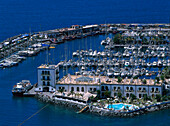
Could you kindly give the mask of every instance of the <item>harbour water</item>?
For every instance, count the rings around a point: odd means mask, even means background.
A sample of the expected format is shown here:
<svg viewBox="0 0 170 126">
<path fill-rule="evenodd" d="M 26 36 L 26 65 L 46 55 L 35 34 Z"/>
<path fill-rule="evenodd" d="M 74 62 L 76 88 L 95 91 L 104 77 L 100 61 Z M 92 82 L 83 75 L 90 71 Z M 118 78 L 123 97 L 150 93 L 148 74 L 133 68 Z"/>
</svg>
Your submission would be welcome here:
<svg viewBox="0 0 170 126">
<path fill-rule="evenodd" d="M 137 1 L 133 0 L 128 1 L 122 0 L 117 1 L 113 0 L 90 1 L 86 0 L 67 0 L 63 1 L 47 0 L 31 0 L 27 1 L 19 0 L 8 0 L 4 1 L 0 1 L 0 41 L 17 34 L 29 32 L 29 28 L 33 31 L 53 29 L 59 27 L 66 27 L 75 24 L 90 24 L 110 22 L 113 23 L 128 23 L 132 22 L 143 23 L 169 23 L 169 17 L 170 9 L 168 8 L 170 4 L 169 0 L 162 2 L 158 0 L 141 0 Z M 37 66 L 46 63 L 46 50 L 34 57 L 30 57 L 17 66 L 15 67 L 4 69 L 0 69 L 0 125 L 5 126 L 16 126 L 47 104 L 38 101 L 33 98 L 16 98 L 12 96 L 11 89 L 14 84 L 24 79 L 30 80 L 33 84 L 37 82 Z M 131 125 L 148 126 L 152 125 L 159 126 L 167 126 L 170 122 L 170 110 L 165 110 L 131 118 L 117 118 L 101 117 L 85 113 L 81 114 L 76 114 L 74 110 L 52 105 L 50 105 L 29 120 L 24 123 L 25 126 L 36 125 L 46 126 L 47 125 L 92 125 L 90 126 L 97 125 L 115 125 L 120 126 Z M 99 36 L 89 37 L 82 40 L 76 40 L 55 46 L 57 48 L 49 50 L 50 63 L 54 63 L 56 64 L 61 60 L 65 60 L 65 48 L 67 48 L 67 59 L 70 59 L 73 52 L 79 49 L 86 49 L 92 48 L 93 50 L 97 49 L 98 51 L 102 50 L 102 47 L 99 48 L 100 43 L 104 36 Z"/>
</svg>

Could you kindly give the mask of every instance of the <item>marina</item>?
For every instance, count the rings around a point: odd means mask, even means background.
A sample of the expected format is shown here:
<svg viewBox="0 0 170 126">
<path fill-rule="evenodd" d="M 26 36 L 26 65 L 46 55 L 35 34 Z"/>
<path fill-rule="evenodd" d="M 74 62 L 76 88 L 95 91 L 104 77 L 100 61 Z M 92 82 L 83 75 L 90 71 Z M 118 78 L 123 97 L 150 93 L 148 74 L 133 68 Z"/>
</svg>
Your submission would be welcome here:
<svg viewBox="0 0 170 126">
<path fill-rule="evenodd" d="M 139 26 L 139 24 L 128 24 L 124 25 L 112 24 L 106 24 L 102 25 L 90 25 L 84 26 L 76 25 L 72 25 L 71 28 L 66 28 L 46 31 L 34 34 L 29 37 L 29 34 L 24 36 L 28 37 L 27 44 L 34 40 L 34 44 L 27 46 L 25 50 L 21 50 L 7 58 L 3 59 L 0 64 L 2 68 L 15 66 L 27 57 L 35 56 L 41 51 L 45 50 L 46 64 L 42 64 L 37 68 L 38 72 L 38 83 L 35 85 L 28 91 L 24 91 L 21 95 L 26 97 L 31 96 L 35 96 L 41 99 L 45 97 L 45 101 L 55 103 L 55 99 L 62 101 L 64 100 L 75 103 L 85 103 L 87 104 L 77 108 L 82 109 L 77 113 L 81 113 L 90 107 L 93 100 L 92 98 L 105 99 L 107 98 L 116 99 L 120 96 L 125 98 L 127 103 L 129 103 L 128 98 L 129 100 L 133 96 L 139 99 L 149 98 L 153 99 L 163 94 L 165 86 L 169 84 L 168 78 L 163 76 L 165 68 L 169 68 L 170 64 L 169 55 L 169 24 L 164 24 L 162 30 L 158 24 L 150 24 Z M 56 45 L 65 43 L 64 48 L 63 60 L 58 62 L 58 64 L 50 64 L 50 56 L 49 54 L 50 50 L 55 50 Z M 92 38 L 95 36 L 103 36 L 103 39 L 95 44 L 97 50 L 87 47 L 87 44 L 92 44 L 86 42 L 88 36 Z M 80 42 L 79 49 L 80 50 L 74 51 L 70 54 L 67 44 L 70 40 Z M 81 42 L 85 44 L 85 49 L 80 49 Z M 132 110 L 128 109 L 122 110 L 121 108 L 121 112 L 127 111 L 128 112 Z M 141 110 L 141 106 L 138 103 L 137 107 Z M 105 111 L 108 107 L 101 106 Z M 137 111 L 134 107 L 133 111 Z M 141 26 L 143 30 L 140 29 Z M 54 53 L 51 57 L 53 57 Z"/>
<path fill-rule="evenodd" d="M 48 63 L 49 59 L 48 52 L 46 58 L 47 58 L 47 64 L 42 64 L 37 68 L 38 72 L 38 82 L 36 86 L 28 92 L 23 94 L 26 96 L 36 96 L 38 99 L 48 103 L 53 103 L 59 105 L 67 106 L 79 109 L 78 113 L 89 112 L 96 113 L 102 116 L 108 116 L 131 117 L 158 110 L 163 109 L 169 108 L 169 98 L 167 97 L 164 102 L 157 99 L 162 96 L 166 86 L 169 85 L 168 77 L 164 78 L 163 75 L 163 69 L 169 68 L 170 64 L 169 55 L 169 49 L 168 40 L 164 43 L 160 45 L 157 44 L 153 45 L 151 44 L 145 45 L 137 43 L 125 44 L 123 45 L 115 44 L 117 38 L 116 35 L 122 35 L 118 33 L 115 34 L 113 38 L 110 38 L 103 35 L 105 39 L 101 40 L 101 42 L 98 42 L 100 50 L 95 50 L 89 49 L 83 50 L 79 50 L 72 52 L 72 55 L 68 54 L 68 50 L 66 47 L 64 54 L 65 59 L 57 64 L 56 65 Z M 113 107 L 118 102 L 121 106 L 124 102 L 130 106 L 126 108 L 124 103 L 124 107 L 117 109 Z M 139 100 L 148 99 L 144 103 Z M 67 60 L 68 56 L 72 58 Z M 51 48 L 55 49 L 55 45 Z M 100 103 L 101 100 L 104 104 Z M 113 33 L 110 33 L 111 37 Z M 126 100 L 122 100 L 123 97 Z M 155 98 L 158 101 L 154 101 Z M 96 102 L 96 98 L 98 99 Z"/>
<path fill-rule="evenodd" d="M 20 61 L 21 59 L 25 59 L 25 57 L 37 55 L 39 52 L 50 47 L 50 44 L 60 44 L 72 40 L 85 38 L 89 36 L 101 35 L 102 34 L 106 36 L 108 33 L 112 33 L 113 35 L 119 33 L 123 36 L 123 38 L 119 44 L 115 42 L 115 44 L 111 38 L 107 38 L 100 43 L 105 46 L 106 49 L 111 49 L 111 50 L 117 47 L 123 47 L 126 49 L 124 53 L 123 54 L 118 56 L 119 52 L 113 56 L 118 57 L 124 56 L 125 57 L 130 57 L 131 53 L 127 51 L 131 51 L 140 46 L 140 49 L 145 48 L 143 47 L 148 47 L 149 51 L 147 49 L 145 53 L 140 52 L 141 50 L 138 50 L 136 57 L 140 56 L 145 58 L 150 57 L 156 57 L 158 54 L 158 57 L 163 58 L 169 55 L 169 42 L 168 38 L 169 34 L 168 34 L 170 29 L 168 24 L 101 24 L 99 25 L 88 25 L 84 26 L 78 25 L 73 25 L 69 28 L 64 28 L 52 30 L 45 31 L 41 32 L 24 34 L 12 37 L 7 39 L 0 43 L 0 67 L 9 67 L 17 65 Z M 168 51 L 165 53 L 159 52 L 161 51 Z M 151 37 L 155 35 L 160 35 L 156 37 Z M 102 56 L 108 55 L 104 53 Z M 122 45 L 121 43 L 127 43 Z M 133 47 L 130 46 L 133 44 Z M 133 53 L 135 53 L 134 50 Z"/>
</svg>

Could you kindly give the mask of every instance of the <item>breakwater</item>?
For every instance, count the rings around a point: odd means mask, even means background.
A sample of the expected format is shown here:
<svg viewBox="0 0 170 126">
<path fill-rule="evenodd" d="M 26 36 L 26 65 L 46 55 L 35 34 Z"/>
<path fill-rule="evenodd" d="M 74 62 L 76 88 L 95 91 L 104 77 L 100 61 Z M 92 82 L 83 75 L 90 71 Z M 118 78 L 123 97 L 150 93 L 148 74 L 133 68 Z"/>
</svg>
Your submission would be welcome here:
<svg viewBox="0 0 170 126">
<path fill-rule="evenodd" d="M 88 36 L 91 36 L 103 34 L 108 35 L 106 34 L 111 33 L 115 34 L 118 33 L 123 34 L 121 33 L 127 32 L 126 37 L 130 36 L 134 39 L 135 34 L 130 33 L 128 32 L 134 31 L 138 33 L 142 38 L 142 36 L 146 36 L 151 37 L 149 36 L 163 35 L 163 39 L 161 38 L 160 40 L 152 42 L 152 44 L 156 45 L 163 44 L 167 45 L 168 43 L 168 39 L 170 28 L 169 24 L 143 24 L 145 25 L 137 24 L 101 24 L 97 25 L 87 25 L 83 26 L 79 25 L 73 25 L 69 28 L 63 28 L 51 30 L 32 33 L 29 33 L 23 34 L 9 38 L 0 43 L 0 67 L 9 67 L 17 65 L 21 60 L 22 59 L 26 59 L 25 57 L 31 56 L 35 56 L 36 55 L 41 51 L 48 48 L 51 44 L 59 44 L 63 43 L 67 41 L 84 38 Z M 131 43 L 132 44 L 138 44 L 146 46 L 150 45 L 149 44 L 149 42 L 145 42 L 139 37 L 132 41 L 133 40 L 126 40 L 126 42 L 128 41 L 127 45 Z M 118 47 L 122 46 L 122 43 L 116 43 L 115 41 L 114 46 Z M 143 44 L 142 42 L 138 41 L 143 41 Z M 147 40 L 150 41 L 152 40 Z"/>
</svg>

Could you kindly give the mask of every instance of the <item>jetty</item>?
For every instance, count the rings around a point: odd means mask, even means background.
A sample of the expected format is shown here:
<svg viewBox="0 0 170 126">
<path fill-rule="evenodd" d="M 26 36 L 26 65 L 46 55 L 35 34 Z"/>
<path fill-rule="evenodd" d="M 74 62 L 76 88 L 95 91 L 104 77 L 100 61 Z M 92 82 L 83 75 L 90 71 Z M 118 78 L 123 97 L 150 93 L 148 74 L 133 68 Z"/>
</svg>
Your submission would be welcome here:
<svg viewBox="0 0 170 126">
<path fill-rule="evenodd" d="M 100 35 L 102 34 L 105 35 L 109 33 L 116 34 L 122 34 L 125 38 L 132 38 L 132 39 L 128 39 L 127 39 L 126 44 L 116 43 L 114 43 L 114 47 L 124 47 L 127 43 L 127 47 L 131 41 L 133 39 L 133 43 L 134 45 L 136 43 L 141 45 L 144 47 L 148 47 L 150 42 L 154 41 L 153 45 L 158 45 L 161 43 L 167 45 L 169 45 L 169 39 L 170 33 L 169 35 L 170 28 L 169 24 L 95 24 L 93 25 L 87 25 L 83 26 L 79 25 L 73 25 L 69 28 L 63 28 L 45 31 L 30 33 L 21 34 L 7 39 L 0 43 L 0 67 L 4 68 L 5 67 L 11 67 L 17 65 L 20 61 L 18 57 L 18 56 L 22 56 L 22 58 L 29 56 L 34 56 L 38 54 L 41 51 L 48 48 L 51 44 L 60 44 L 69 41 L 77 39 L 81 39 L 89 36 Z M 142 39 L 144 35 L 148 38 L 152 36 L 156 36 L 156 35 L 160 36 L 164 36 L 159 39 L 153 38 L 155 39 L 151 40 L 147 39 L 148 43 L 147 41 Z M 14 60 L 10 57 L 13 55 L 16 54 L 15 60 Z"/>
</svg>

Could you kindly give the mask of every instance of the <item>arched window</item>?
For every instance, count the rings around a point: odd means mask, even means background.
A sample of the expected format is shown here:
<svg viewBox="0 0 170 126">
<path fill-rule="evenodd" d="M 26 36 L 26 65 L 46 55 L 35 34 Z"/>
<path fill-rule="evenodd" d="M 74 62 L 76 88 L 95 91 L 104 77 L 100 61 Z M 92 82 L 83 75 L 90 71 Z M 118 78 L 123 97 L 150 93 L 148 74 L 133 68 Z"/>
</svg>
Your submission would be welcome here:
<svg viewBox="0 0 170 126">
<path fill-rule="evenodd" d="M 44 71 L 42 71 L 42 74 L 44 74 Z"/>
<path fill-rule="evenodd" d="M 129 94 L 127 92 L 126 97 L 129 97 Z"/>
<path fill-rule="evenodd" d="M 141 94 L 139 94 L 139 98 L 141 98 Z"/>
<path fill-rule="evenodd" d="M 77 87 L 77 91 L 79 92 L 79 87 Z"/>
<path fill-rule="evenodd" d="M 152 88 L 152 93 L 154 90 L 154 88 Z"/>
<path fill-rule="evenodd" d="M 108 92 L 108 86 L 105 87 Z"/>
<path fill-rule="evenodd" d="M 103 85 L 101 90 L 104 91 L 104 87 Z"/>
<path fill-rule="evenodd" d="M 96 92 L 96 88 L 94 88 L 93 91 Z"/>
<path fill-rule="evenodd" d="M 84 92 L 84 87 L 81 87 L 81 92 Z"/>
<path fill-rule="evenodd" d="M 131 92 L 133 89 L 133 87 L 130 87 Z"/>
<path fill-rule="evenodd" d="M 71 87 L 71 91 L 74 91 L 74 87 Z"/>
<path fill-rule="evenodd" d="M 48 80 L 47 85 L 48 86 L 50 86 L 50 82 Z"/>
<path fill-rule="evenodd" d="M 47 71 L 45 71 L 45 74 L 47 74 Z"/>
<path fill-rule="evenodd" d="M 43 81 L 43 86 L 45 86 L 45 81 Z"/>
<path fill-rule="evenodd" d="M 50 71 L 48 71 L 48 75 L 50 75 Z"/>
</svg>

